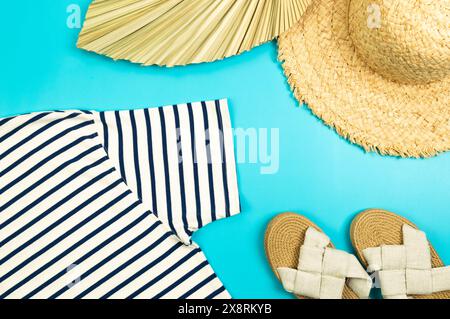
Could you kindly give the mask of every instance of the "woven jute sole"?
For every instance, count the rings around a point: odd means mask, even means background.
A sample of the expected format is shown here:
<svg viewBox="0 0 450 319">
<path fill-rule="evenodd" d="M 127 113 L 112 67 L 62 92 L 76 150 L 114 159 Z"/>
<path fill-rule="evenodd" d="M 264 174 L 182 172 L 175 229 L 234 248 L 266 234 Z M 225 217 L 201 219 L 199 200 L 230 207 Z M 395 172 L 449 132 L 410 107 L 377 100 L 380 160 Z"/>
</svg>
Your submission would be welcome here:
<svg viewBox="0 0 450 319">
<path fill-rule="evenodd" d="M 266 255 L 272 269 L 279 280 L 280 280 L 278 273 L 276 269 L 280 267 L 287 267 L 296 269 L 298 265 L 299 254 L 300 248 L 304 241 L 306 231 L 309 227 L 313 227 L 319 231 L 323 232 L 319 227 L 305 217 L 297 214 L 287 212 L 289 213 L 283 213 L 275 217 L 268 225 L 265 234 L 265 240 L 264 242 Z M 343 299 L 359 299 L 357 295 L 346 285 L 343 292 Z M 303 299 L 307 297 L 295 295 L 299 298 Z M 333 243 L 328 246 L 334 248 Z"/>
<path fill-rule="evenodd" d="M 353 221 L 351 225 L 350 233 L 352 244 L 361 262 L 367 267 L 367 262 L 362 253 L 364 249 L 372 247 L 378 247 L 382 245 L 403 245 L 402 226 L 406 224 L 417 229 L 418 227 L 405 218 L 389 211 L 378 209 L 370 209 L 358 214 Z M 415 295 L 410 297 L 418 299 L 450 299 L 450 290 L 444 292 L 434 293 L 430 295 Z M 430 242 L 432 262 L 433 268 L 445 266 Z"/>
</svg>

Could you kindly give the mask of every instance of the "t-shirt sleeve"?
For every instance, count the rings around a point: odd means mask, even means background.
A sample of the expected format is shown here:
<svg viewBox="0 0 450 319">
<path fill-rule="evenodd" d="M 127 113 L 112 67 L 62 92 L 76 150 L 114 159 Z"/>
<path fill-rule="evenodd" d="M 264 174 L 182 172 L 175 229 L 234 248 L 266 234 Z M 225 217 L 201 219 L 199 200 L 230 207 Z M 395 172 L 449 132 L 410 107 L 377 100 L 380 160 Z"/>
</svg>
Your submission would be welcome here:
<svg viewBox="0 0 450 319">
<path fill-rule="evenodd" d="M 236 170 L 233 135 L 227 100 L 217 100 L 137 110 L 98 112 L 95 116 L 100 137 L 107 152 L 127 184 L 143 202 L 149 210 L 165 223 L 185 242 L 189 243 L 193 232 L 216 220 L 232 216 L 240 212 L 240 206 Z"/>
</svg>

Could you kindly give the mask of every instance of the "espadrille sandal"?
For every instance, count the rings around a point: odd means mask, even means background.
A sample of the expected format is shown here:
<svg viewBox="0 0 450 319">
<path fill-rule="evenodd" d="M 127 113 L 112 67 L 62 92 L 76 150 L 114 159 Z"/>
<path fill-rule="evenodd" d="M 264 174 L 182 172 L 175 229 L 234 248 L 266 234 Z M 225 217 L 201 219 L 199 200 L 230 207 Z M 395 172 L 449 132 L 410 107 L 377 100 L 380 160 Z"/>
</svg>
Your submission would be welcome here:
<svg viewBox="0 0 450 319">
<path fill-rule="evenodd" d="M 287 291 L 293 293 L 299 298 L 334 299 L 356 299 L 368 297 L 372 286 L 372 281 L 355 256 L 334 248 L 328 237 L 314 224 L 305 217 L 292 213 L 284 213 L 276 217 L 269 223 L 265 235 L 265 251 L 272 269 Z"/>
<path fill-rule="evenodd" d="M 351 227 L 351 240 L 359 258 L 367 268 L 369 272 L 377 272 L 382 295 L 386 299 L 425 298 L 434 299 L 450 299 L 450 266 L 445 267 L 442 261 L 427 239 L 425 233 L 421 231 L 412 223 L 408 220 L 391 212 L 377 209 L 372 209 L 360 213 L 353 221 Z"/>
</svg>

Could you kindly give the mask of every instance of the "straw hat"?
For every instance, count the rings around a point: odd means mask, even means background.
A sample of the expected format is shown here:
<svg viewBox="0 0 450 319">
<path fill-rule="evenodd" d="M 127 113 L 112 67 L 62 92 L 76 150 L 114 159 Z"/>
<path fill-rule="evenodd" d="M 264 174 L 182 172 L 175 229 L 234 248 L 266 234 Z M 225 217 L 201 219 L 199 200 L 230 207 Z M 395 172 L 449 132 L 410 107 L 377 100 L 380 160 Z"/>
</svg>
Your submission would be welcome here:
<svg viewBox="0 0 450 319">
<path fill-rule="evenodd" d="M 309 8 L 300 22 L 281 37 L 279 43 L 279 59 L 284 62 L 283 67 L 297 99 L 308 104 L 313 112 L 342 136 L 360 145 L 367 151 L 374 151 L 384 154 L 406 157 L 428 157 L 450 149 L 450 0 L 318 0 Z"/>
</svg>

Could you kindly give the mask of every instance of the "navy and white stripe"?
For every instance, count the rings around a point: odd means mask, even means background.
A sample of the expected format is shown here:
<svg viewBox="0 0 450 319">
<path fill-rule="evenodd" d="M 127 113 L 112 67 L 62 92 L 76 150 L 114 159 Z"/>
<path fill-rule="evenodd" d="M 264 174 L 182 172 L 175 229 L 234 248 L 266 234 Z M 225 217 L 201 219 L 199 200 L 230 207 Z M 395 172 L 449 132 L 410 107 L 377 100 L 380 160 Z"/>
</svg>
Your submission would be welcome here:
<svg viewBox="0 0 450 319">
<path fill-rule="evenodd" d="M 234 155 L 234 147 L 229 113 L 226 100 L 211 101 L 176 105 L 158 108 L 128 111 L 117 111 L 93 113 L 105 148 L 128 185 L 151 211 L 157 215 L 160 220 L 170 226 L 184 242 L 188 243 L 193 232 L 213 221 L 239 213 L 240 209 Z"/>
<path fill-rule="evenodd" d="M 116 168 L 105 151 L 98 133 L 96 122 L 97 116 L 90 112 L 68 111 L 29 114 L 0 120 L 0 299 L 7 298 L 229 298 L 228 294 L 201 251 L 196 245 L 186 245 L 139 200 L 133 189 L 140 189 L 143 195 L 152 182 L 141 182 L 141 188 L 127 186 L 120 172 L 129 170 L 128 165 Z M 117 137 L 143 134 L 142 130 L 124 125 L 121 132 L 115 133 Z M 132 153 L 137 149 L 132 144 L 124 143 L 122 153 Z"/>
</svg>

